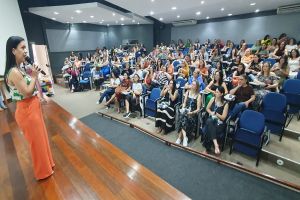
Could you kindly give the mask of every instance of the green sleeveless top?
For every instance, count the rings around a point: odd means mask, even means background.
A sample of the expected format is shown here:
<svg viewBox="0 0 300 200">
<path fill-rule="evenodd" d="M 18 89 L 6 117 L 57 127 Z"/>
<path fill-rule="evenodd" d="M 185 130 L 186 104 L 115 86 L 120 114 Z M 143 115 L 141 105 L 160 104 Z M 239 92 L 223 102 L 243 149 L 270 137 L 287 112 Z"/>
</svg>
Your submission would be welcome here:
<svg viewBox="0 0 300 200">
<path fill-rule="evenodd" d="M 9 84 L 7 79 L 7 84 L 10 90 L 10 94 L 12 99 L 12 101 L 20 101 L 26 98 L 20 93 L 16 87 Z M 23 77 L 26 82 L 26 83 L 28 86 L 31 82 L 31 77 L 27 74 L 24 72 L 20 70 L 19 70 Z M 33 92 L 32 96 L 35 96 L 37 93 L 36 87 Z M 8 72 L 6 77 L 8 77 L 10 73 L 13 68 L 11 68 L 9 72 Z"/>
</svg>

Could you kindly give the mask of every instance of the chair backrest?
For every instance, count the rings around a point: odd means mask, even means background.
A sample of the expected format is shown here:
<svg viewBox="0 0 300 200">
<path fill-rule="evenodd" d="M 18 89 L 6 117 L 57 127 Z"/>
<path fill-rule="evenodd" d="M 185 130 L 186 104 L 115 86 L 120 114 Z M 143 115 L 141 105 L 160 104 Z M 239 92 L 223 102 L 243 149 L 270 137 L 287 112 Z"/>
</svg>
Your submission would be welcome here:
<svg viewBox="0 0 300 200">
<path fill-rule="evenodd" d="M 249 130 L 256 133 L 257 134 L 262 134 L 264 130 L 265 126 L 265 119 L 264 115 L 258 112 L 250 110 L 245 110 L 242 114 L 239 121 L 239 128 L 241 128 Z"/>
<path fill-rule="evenodd" d="M 300 80 L 298 79 L 289 79 L 285 81 L 282 90 L 284 95 L 286 96 L 287 100 L 287 104 L 292 105 L 300 105 Z"/>
<path fill-rule="evenodd" d="M 91 72 L 89 71 L 85 71 L 84 73 L 83 71 L 82 78 L 83 80 L 87 78 L 89 79 L 91 76 Z"/>
<path fill-rule="evenodd" d="M 264 59 L 263 62 L 269 62 L 271 66 L 272 67 L 276 62 L 276 60 L 272 58 L 266 58 L 268 59 Z"/>
<path fill-rule="evenodd" d="M 151 92 L 150 97 L 151 100 L 155 100 L 159 98 L 160 98 L 161 89 L 159 88 L 153 88 Z"/>
<path fill-rule="evenodd" d="M 84 71 L 90 71 L 91 65 L 90 67 L 91 64 L 90 63 L 86 63 L 84 67 Z"/>
<path fill-rule="evenodd" d="M 300 71 L 299 71 L 296 77 L 296 79 L 300 79 Z"/>
<path fill-rule="evenodd" d="M 178 65 L 182 64 L 181 63 L 180 61 L 176 60 L 174 61 L 172 62 L 174 63 L 172 63 L 174 67 L 174 71 L 177 72 L 179 67 Z"/>
<path fill-rule="evenodd" d="M 285 95 L 273 92 L 269 92 L 271 93 L 268 93 L 264 96 L 262 104 L 263 106 L 263 110 L 270 110 L 274 111 L 283 112 L 286 110 L 287 104 L 287 100 Z"/>
<path fill-rule="evenodd" d="M 110 66 L 108 65 L 104 66 L 101 68 L 101 70 L 104 77 L 105 77 L 110 74 Z"/>
<path fill-rule="evenodd" d="M 180 77 L 176 79 L 176 85 L 177 89 L 181 89 L 181 87 L 184 87 L 186 83 L 186 80 L 181 77 Z"/>
</svg>

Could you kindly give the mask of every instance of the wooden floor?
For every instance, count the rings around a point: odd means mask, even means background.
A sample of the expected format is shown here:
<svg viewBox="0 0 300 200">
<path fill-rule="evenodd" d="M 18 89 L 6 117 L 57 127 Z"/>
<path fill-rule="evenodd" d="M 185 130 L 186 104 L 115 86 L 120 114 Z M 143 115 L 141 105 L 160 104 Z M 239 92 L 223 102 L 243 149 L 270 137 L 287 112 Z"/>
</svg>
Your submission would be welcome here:
<svg viewBox="0 0 300 200">
<path fill-rule="evenodd" d="M 94 199 L 139 199 L 143 200 L 148 199 L 188 199 L 188 197 L 167 183 L 159 177 L 128 156 L 71 115 L 53 101 L 49 101 L 47 104 L 43 105 L 43 112 L 49 136 L 52 151 L 56 166 L 54 175 L 47 179 L 42 181 L 35 181 L 33 174 L 33 169 L 29 149 L 23 135 L 18 127 L 14 118 L 15 104 L 9 104 L 9 109 L 0 113 L 0 200 L 15 199 L 72 199 L 70 200 L 83 199 L 91 200 Z"/>
</svg>

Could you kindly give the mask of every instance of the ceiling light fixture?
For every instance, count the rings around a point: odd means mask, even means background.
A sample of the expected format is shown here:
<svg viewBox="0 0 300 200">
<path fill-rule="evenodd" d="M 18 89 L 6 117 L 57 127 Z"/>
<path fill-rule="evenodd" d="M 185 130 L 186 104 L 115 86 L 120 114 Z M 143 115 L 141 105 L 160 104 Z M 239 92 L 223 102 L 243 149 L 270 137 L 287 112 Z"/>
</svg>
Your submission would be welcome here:
<svg viewBox="0 0 300 200">
<path fill-rule="evenodd" d="M 74 19 L 74 17 L 71 17 L 71 19 Z"/>
<path fill-rule="evenodd" d="M 90 16 L 90 18 L 94 18 L 94 16 Z"/>
<path fill-rule="evenodd" d="M 257 13 L 261 10 L 257 9 L 256 8 L 255 13 Z"/>
<path fill-rule="evenodd" d="M 140 24 L 138 21 L 138 26 Z"/>
<path fill-rule="evenodd" d="M 151 2 L 154 2 L 156 0 L 151 0 Z"/>
<path fill-rule="evenodd" d="M 83 21 L 83 23 L 88 23 L 85 21 Z"/>
<path fill-rule="evenodd" d="M 159 18 L 160 21 L 164 21 L 163 20 L 162 16 L 161 18 Z"/>
<path fill-rule="evenodd" d="M 113 16 L 115 16 L 115 13 L 112 13 Z"/>
<path fill-rule="evenodd" d="M 103 21 L 99 22 L 101 24 L 104 22 L 101 22 Z"/>
<path fill-rule="evenodd" d="M 82 13 L 82 11 L 80 10 L 76 10 L 74 11 L 78 14 Z"/>
<path fill-rule="evenodd" d="M 200 15 L 201 13 L 199 10 L 197 13 L 196 11 L 196 15 Z"/>
<path fill-rule="evenodd" d="M 123 26 L 124 26 L 124 24 L 120 24 Z"/>
<path fill-rule="evenodd" d="M 150 11 L 150 15 L 154 15 L 154 12 L 152 11 Z"/>
<path fill-rule="evenodd" d="M 201 4 L 204 4 L 205 2 L 206 1 L 201 1 Z"/>
<path fill-rule="evenodd" d="M 230 14 L 229 12 L 228 16 L 232 16 L 231 12 Z"/>
<path fill-rule="evenodd" d="M 52 20 L 56 20 L 56 18 L 52 18 Z"/>
<path fill-rule="evenodd" d="M 135 20 L 132 20 L 133 23 L 135 23 Z"/>
<path fill-rule="evenodd" d="M 108 27 L 110 24 L 107 24 Z"/>
<path fill-rule="evenodd" d="M 177 18 L 180 18 L 180 15 L 177 15 Z"/>
<path fill-rule="evenodd" d="M 120 18 L 121 21 L 125 21 L 124 20 L 123 16 L 122 18 Z"/>
<path fill-rule="evenodd" d="M 67 21 L 66 23 L 70 24 L 68 23 L 71 23 Z"/>
<path fill-rule="evenodd" d="M 175 6 L 170 9 L 175 10 L 177 9 L 177 8 Z"/>
<path fill-rule="evenodd" d="M 226 9 L 222 8 L 219 10 L 223 11 Z"/>
<path fill-rule="evenodd" d="M 254 2 L 249 4 L 251 5 L 249 6 L 253 6 L 257 4 Z"/>
<path fill-rule="evenodd" d="M 209 15 L 208 17 L 207 15 L 206 19 L 210 19 Z"/>
<path fill-rule="evenodd" d="M 54 12 L 55 16 L 56 15 L 60 14 L 58 12 Z"/>
</svg>

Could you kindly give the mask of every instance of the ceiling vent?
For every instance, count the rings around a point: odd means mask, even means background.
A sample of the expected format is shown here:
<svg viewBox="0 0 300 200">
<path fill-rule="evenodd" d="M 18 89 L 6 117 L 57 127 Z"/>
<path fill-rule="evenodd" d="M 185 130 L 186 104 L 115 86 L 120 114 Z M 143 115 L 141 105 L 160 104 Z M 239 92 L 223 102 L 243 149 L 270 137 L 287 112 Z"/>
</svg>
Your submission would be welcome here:
<svg viewBox="0 0 300 200">
<path fill-rule="evenodd" d="M 286 14 L 296 12 L 300 12 L 300 4 L 295 4 L 291 5 L 283 6 L 277 8 L 277 14 Z"/>
<path fill-rule="evenodd" d="M 184 26 L 193 25 L 197 24 L 197 20 L 180 20 L 182 21 L 178 21 L 172 22 L 172 25 L 176 27 L 177 26 Z"/>
</svg>

